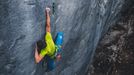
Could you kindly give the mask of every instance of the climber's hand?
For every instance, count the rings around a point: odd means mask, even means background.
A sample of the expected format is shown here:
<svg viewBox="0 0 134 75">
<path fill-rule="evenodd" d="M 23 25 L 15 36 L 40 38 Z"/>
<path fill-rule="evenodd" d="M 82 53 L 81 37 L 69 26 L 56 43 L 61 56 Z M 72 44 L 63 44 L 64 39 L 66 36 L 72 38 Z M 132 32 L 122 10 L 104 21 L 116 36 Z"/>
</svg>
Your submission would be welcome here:
<svg viewBox="0 0 134 75">
<path fill-rule="evenodd" d="M 59 61 L 61 60 L 61 55 L 59 53 L 56 57 L 56 60 Z"/>
<path fill-rule="evenodd" d="M 50 12 L 50 8 L 48 7 L 46 7 L 45 11 L 46 9 L 46 13 L 49 13 Z"/>
</svg>

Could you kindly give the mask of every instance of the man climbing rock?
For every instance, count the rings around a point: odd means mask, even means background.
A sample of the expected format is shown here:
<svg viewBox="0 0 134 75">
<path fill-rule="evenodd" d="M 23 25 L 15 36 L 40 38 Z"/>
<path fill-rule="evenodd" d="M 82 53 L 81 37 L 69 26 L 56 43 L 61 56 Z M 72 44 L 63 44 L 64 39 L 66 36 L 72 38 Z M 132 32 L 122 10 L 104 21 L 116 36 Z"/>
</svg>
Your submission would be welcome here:
<svg viewBox="0 0 134 75">
<path fill-rule="evenodd" d="M 49 12 L 50 14 L 50 8 L 47 7 L 45 12 L 46 14 L 46 28 L 45 41 L 43 41 L 42 47 L 43 47 L 40 52 L 39 54 L 38 49 L 40 49 L 39 46 L 38 48 L 36 44 L 35 55 L 35 62 L 38 63 L 45 57 L 47 58 L 47 62 L 46 60 L 47 64 L 47 66 L 49 70 L 52 70 L 55 66 L 54 59 L 56 58 L 58 61 L 61 57 L 60 54 L 57 52 L 60 52 L 61 48 L 61 46 L 63 39 L 63 33 L 62 32 L 58 32 L 57 37 L 56 35 L 55 44 L 52 38 L 51 31 L 50 21 L 50 17 Z"/>
</svg>

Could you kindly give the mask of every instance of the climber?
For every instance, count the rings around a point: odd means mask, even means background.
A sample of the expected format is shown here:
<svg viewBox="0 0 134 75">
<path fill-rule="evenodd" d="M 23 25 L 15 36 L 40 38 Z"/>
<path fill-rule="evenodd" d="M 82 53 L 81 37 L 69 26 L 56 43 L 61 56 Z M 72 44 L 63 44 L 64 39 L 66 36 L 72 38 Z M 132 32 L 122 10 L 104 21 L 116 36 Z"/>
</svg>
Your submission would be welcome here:
<svg viewBox="0 0 134 75">
<path fill-rule="evenodd" d="M 42 47 L 40 52 L 39 54 L 38 49 L 41 49 L 37 46 L 38 42 L 36 45 L 35 52 L 35 62 L 38 63 L 45 57 L 47 57 L 47 62 L 46 60 L 48 69 L 52 70 L 55 66 L 54 60 L 57 59 L 55 60 L 60 60 L 61 58 L 60 52 L 61 50 L 61 46 L 63 39 L 63 33 L 62 32 L 58 32 L 55 40 L 55 44 L 52 38 L 51 31 L 50 21 L 50 17 L 49 12 L 50 14 L 50 8 L 47 7 L 45 13 L 46 11 L 46 29 L 45 40 L 43 44 L 42 43 Z"/>
</svg>

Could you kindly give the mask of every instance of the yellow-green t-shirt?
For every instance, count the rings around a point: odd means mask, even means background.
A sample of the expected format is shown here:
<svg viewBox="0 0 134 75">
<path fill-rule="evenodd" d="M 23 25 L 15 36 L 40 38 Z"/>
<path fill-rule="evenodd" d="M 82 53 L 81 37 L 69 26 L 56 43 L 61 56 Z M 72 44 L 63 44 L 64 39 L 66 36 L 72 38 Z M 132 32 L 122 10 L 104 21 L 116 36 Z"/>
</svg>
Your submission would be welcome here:
<svg viewBox="0 0 134 75">
<path fill-rule="evenodd" d="M 44 57 L 45 55 L 52 56 L 55 52 L 55 45 L 50 32 L 46 32 L 45 39 L 46 43 L 46 47 L 43 49 L 41 51 L 40 55 Z"/>
</svg>

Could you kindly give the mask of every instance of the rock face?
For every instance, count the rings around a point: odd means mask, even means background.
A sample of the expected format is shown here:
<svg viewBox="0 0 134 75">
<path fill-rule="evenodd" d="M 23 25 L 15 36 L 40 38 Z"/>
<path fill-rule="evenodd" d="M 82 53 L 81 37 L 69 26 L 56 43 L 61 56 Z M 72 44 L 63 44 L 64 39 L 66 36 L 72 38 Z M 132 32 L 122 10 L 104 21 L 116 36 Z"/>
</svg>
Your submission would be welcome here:
<svg viewBox="0 0 134 75">
<path fill-rule="evenodd" d="M 50 75 L 83 75 L 86 73 L 89 62 L 91 62 L 93 56 L 97 45 L 100 38 L 108 29 L 112 23 L 114 23 L 119 17 L 119 13 L 121 10 L 123 4 L 125 3 L 124 0 L 54 0 L 20 0 L 0 0 L 0 54 L 0 75 L 45 75 L 43 74 Z M 52 31 L 53 38 L 59 30 L 64 32 L 64 41 L 62 55 L 63 57 L 61 62 L 56 64 L 58 64 L 56 69 L 50 72 L 46 73 L 45 73 L 43 65 L 42 67 L 42 62 L 38 64 L 35 64 L 34 59 L 34 52 L 35 44 L 38 40 L 43 38 L 45 31 L 45 23 L 44 8 L 49 5 L 53 9 L 51 17 L 52 21 L 51 20 Z M 128 4 L 132 2 L 129 0 L 127 3 Z"/>
</svg>

